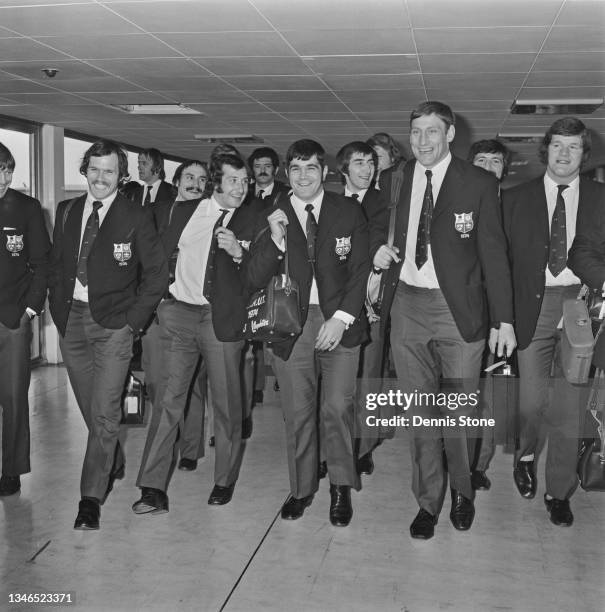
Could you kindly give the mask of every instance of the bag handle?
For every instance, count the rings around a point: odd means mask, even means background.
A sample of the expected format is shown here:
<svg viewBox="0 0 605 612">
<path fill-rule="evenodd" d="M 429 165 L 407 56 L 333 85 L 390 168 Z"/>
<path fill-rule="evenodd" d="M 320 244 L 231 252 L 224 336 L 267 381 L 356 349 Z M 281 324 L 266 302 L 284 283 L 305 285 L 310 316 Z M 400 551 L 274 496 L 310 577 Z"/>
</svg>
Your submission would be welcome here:
<svg viewBox="0 0 605 612">
<path fill-rule="evenodd" d="M 396 211 L 404 177 L 403 166 L 403 162 L 400 162 L 397 167 L 392 173 L 390 201 L 389 209 L 390 213 L 388 235 L 387 243 L 389 247 L 392 247 L 394 242 L 394 238 L 396 215 Z"/>
</svg>

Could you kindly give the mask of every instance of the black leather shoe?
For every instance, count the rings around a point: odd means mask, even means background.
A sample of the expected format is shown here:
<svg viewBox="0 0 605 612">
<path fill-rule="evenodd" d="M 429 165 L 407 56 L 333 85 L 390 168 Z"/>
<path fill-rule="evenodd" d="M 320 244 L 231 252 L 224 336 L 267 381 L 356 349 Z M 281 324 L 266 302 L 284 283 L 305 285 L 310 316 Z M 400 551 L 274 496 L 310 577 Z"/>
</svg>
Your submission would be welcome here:
<svg viewBox="0 0 605 612">
<path fill-rule="evenodd" d="M 289 497 L 282 507 L 281 512 L 281 518 L 287 520 L 296 520 L 303 516 L 305 508 L 311 505 L 314 496 L 312 495 L 301 498 L 296 498 L 292 496 Z"/>
<path fill-rule="evenodd" d="M 568 499 L 561 500 L 553 498 L 553 499 L 548 500 L 545 494 L 544 500 L 547 510 L 550 515 L 550 521 L 557 526 L 571 526 L 573 523 L 574 517 L 570 508 L 570 504 Z"/>
<path fill-rule="evenodd" d="M 196 470 L 198 463 L 197 459 L 181 458 L 178 465 L 178 469 L 184 471 L 192 471 Z"/>
<path fill-rule="evenodd" d="M 209 444 L 209 447 L 215 447 L 215 436 L 210 436 L 208 444 Z"/>
<path fill-rule="evenodd" d="M 2 475 L 0 478 L 0 496 L 9 496 L 17 493 L 20 489 L 21 485 L 19 476 L 10 476 Z"/>
<path fill-rule="evenodd" d="M 125 464 L 122 464 L 121 466 L 111 472 L 109 477 L 107 490 L 105 494 L 105 500 L 113 489 L 116 480 L 122 480 L 125 476 Z"/>
<path fill-rule="evenodd" d="M 277 380 L 275 380 L 274 383 L 273 388 L 275 392 L 279 392 L 280 390 L 279 384 Z"/>
<path fill-rule="evenodd" d="M 213 489 L 209 497 L 208 502 L 209 505 L 225 505 L 231 501 L 234 489 L 235 483 L 227 487 L 223 487 L 215 484 Z"/>
<path fill-rule="evenodd" d="M 372 452 L 368 452 L 357 460 L 357 468 L 358 474 L 371 475 L 374 470 L 374 464 L 372 456 Z"/>
<path fill-rule="evenodd" d="M 328 472 L 327 466 L 327 462 L 322 460 L 319 464 L 318 471 L 318 478 L 321 479 L 325 478 Z"/>
<path fill-rule="evenodd" d="M 464 531 L 469 530 L 472 524 L 474 518 L 475 512 L 473 501 L 462 495 L 458 490 L 451 489 L 452 503 L 450 514 L 450 518 L 453 525 L 457 530 Z"/>
<path fill-rule="evenodd" d="M 74 525 L 74 529 L 83 530 L 99 530 L 100 506 L 98 502 L 90 498 L 83 498 L 79 503 L 78 513 Z"/>
<path fill-rule="evenodd" d="M 142 495 L 140 499 L 132 505 L 132 510 L 137 514 L 144 514 L 148 513 L 153 514 L 159 514 L 168 512 L 169 508 L 168 498 L 165 492 L 156 488 L 142 487 Z"/>
<path fill-rule="evenodd" d="M 434 528 L 437 523 L 437 517 L 431 514 L 423 508 L 421 508 L 410 526 L 410 534 L 412 538 L 428 540 L 434 536 Z"/>
<path fill-rule="evenodd" d="M 249 439 L 252 434 L 253 426 L 252 417 L 248 416 L 242 420 L 242 428 L 241 439 Z"/>
<path fill-rule="evenodd" d="M 335 526 L 346 526 L 350 523 L 353 513 L 351 502 L 350 491 L 351 487 L 346 485 L 338 485 L 330 484 L 330 492 L 331 500 L 329 516 L 330 518 L 330 522 Z"/>
<path fill-rule="evenodd" d="M 489 490 L 491 487 L 491 482 L 484 471 L 474 470 L 471 474 L 471 483 L 473 490 Z"/>
<path fill-rule="evenodd" d="M 537 480 L 534 467 L 534 461 L 518 461 L 513 471 L 513 476 L 515 484 L 521 496 L 526 499 L 533 499 L 535 496 L 537 488 Z"/>
<path fill-rule="evenodd" d="M 253 396 L 253 405 L 259 404 L 263 404 L 264 399 L 264 395 L 263 390 L 255 390 Z"/>
</svg>

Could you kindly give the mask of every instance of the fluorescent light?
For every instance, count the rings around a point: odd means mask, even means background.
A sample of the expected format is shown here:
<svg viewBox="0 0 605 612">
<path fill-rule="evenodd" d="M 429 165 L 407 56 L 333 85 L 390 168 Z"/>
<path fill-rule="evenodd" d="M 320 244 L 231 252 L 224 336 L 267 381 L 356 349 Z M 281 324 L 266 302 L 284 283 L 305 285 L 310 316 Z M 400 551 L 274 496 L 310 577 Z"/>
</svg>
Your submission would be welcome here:
<svg viewBox="0 0 605 612">
<path fill-rule="evenodd" d="M 514 143 L 537 144 L 541 142 L 543 138 L 544 134 L 542 133 L 532 133 L 510 132 L 503 132 L 497 134 L 496 138 L 505 142 Z"/>
<path fill-rule="evenodd" d="M 516 99 L 511 108 L 511 114 L 527 114 L 546 115 L 591 114 L 603 104 L 603 98 L 572 98 L 568 99 Z"/>
<path fill-rule="evenodd" d="M 194 139 L 206 142 L 212 144 L 216 144 L 220 143 L 227 144 L 257 144 L 265 142 L 262 138 L 251 134 L 241 134 L 237 133 L 235 134 L 195 134 Z"/>
<path fill-rule="evenodd" d="M 114 108 L 123 112 L 130 114 L 161 115 L 172 115 L 195 114 L 204 114 L 199 111 L 182 104 L 120 104 L 118 105 L 110 105 Z"/>
</svg>

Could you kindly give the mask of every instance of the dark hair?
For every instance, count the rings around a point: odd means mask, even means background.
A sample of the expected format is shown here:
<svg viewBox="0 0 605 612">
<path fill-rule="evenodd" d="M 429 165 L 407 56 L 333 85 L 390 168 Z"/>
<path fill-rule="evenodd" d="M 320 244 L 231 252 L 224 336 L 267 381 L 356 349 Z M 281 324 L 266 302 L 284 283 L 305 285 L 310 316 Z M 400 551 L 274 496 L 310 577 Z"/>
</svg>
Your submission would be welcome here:
<svg viewBox="0 0 605 612">
<path fill-rule="evenodd" d="M 486 139 L 477 141 L 471 145 L 468 153 L 467 160 L 472 163 L 477 155 L 484 153 L 493 154 L 501 154 L 503 161 L 503 168 L 502 179 L 507 175 L 512 155 L 511 151 L 502 143 L 495 139 Z"/>
<path fill-rule="evenodd" d="M 397 142 L 387 133 L 376 133 L 365 142 L 370 146 L 374 147 L 378 146 L 384 149 L 389 153 L 391 160 L 391 165 L 396 165 L 401 159 L 406 160 Z"/>
<path fill-rule="evenodd" d="M 210 167 L 210 181 L 211 179 L 213 189 L 218 193 L 222 193 L 221 184 L 224 173 L 224 166 L 227 165 L 237 170 L 244 169 L 249 173 L 248 169 L 244 161 L 240 156 L 228 153 L 222 153 L 211 158 Z"/>
<path fill-rule="evenodd" d="M 0 141 L 0 170 L 6 170 L 13 171 L 15 167 L 15 160 L 9 149 L 4 145 Z"/>
<path fill-rule="evenodd" d="M 128 159 L 125 150 L 116 142 L 108 140 L 98 140 L 90 146 L 84 155 L 79 170 L 80 174 L 86 176 L 91 157 L 101 157 L 108 156 L 115 153 L 118 159 L 119 178 L 118 179 L 119 182 L 128 177 Z"/>
<path fill-rule="evenodd" d="M 191 159 L 185 161 L 178 166 L 174 173 L 172 181 L 173 186 L 177 187 L 180 182 L 183 171 L 189 167 L 195 165 L 202 167 L 206 171 L 207 175 L 209 174 L 208 167 L 208 163 L 198 160 Z"/>
<path fill-rule="evenodd" d="M 455 124 L 455 117 L 450 107 L 442 102 L 436 101 L 427 101 L 419 104 L 412 112 L 410 118 L 410 124 L 417 118 L 434 114 L 443 121 L 448 129 Z"/>
<path fill-rule="evenodd" d="M 316 156 L 320 164 L 322 172 L 325 166 L 325 151 L 321 144 L 316 141 L 308 139 L 302 139 L 292 143 L 288 149 L 286 156 L 286 166 L 289 167 L 291 161 L 295 159 L 308 160 L 314 156 Z"/>
<path fill-rule="evenodd" d="M 590 133 L 582 121 L 574 117 L 566 117 L 557 120 L 550 126 L 544 136 L 538 152 L 539 159 L 543 164 L 547 164 L 548 160 L 548 147 L 554 135 L 571 136 L 581 136 L 583 149 L 582 163 L 584 163 L 589 159 L 591 150 L 591 137 Z"/>
<path fill-rule="evenodd" d="M 146 157 L 151 161 L 152 165 L 151 170 L 153 174 L 157 174 L 162 181 L 166 176 L 164 169 L 164 161 L 163 157 L 161 153 L 158 149 L 154 148 L 147 148 L 149 149 L 144 149 L 138 154 Z"/>
<path fill-rule="evenodd" d="M 239 151 L 235 146 L 226 143 L 222 143 L 215 146 L 210 155 L 210 165 L 212 165 L 213 159 L 221 155 L 227 154 L 234 155 L 241 158 L 243 161 L 243 157 Z"/>
<path fill-rule="evenodd" d="M 370 144 L 359 141 L 353 141 L 343 146 L 338 152 L 336 156 L 336 169 L 341 175 L 341 180 L 345 183 L 345 175 L 348 175 L 349 171 L 349 163 L 351 158 L 354 154 L 371 155 L 376 169 L 378 165 L 378 161 L 376 152 Z"/>
<path fill-rule="evenodd" d="M 252 169 L 255 161 L 262 158 L 269 158 L 276 171 L 279 169 L 279 158 L 277 152 L 273 149 L 269 147 L 261 147 L 254 150 L 251 154 L 248 159 L 248 166 Z"/>
</svg>

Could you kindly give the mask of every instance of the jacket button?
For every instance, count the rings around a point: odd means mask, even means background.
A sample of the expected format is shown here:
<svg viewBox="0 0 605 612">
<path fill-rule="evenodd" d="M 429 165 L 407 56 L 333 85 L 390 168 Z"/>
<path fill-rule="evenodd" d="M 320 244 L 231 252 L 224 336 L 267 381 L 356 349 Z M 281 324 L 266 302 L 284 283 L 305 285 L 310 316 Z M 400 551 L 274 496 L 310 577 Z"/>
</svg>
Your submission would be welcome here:
<svg viewBox="0 0 605 612">
<path fill-rule="evenodd" d="M 536 294 L 536 298 L 538 298 L 538 300 L 541 296 L 541 294 Z"/>
</svg>

